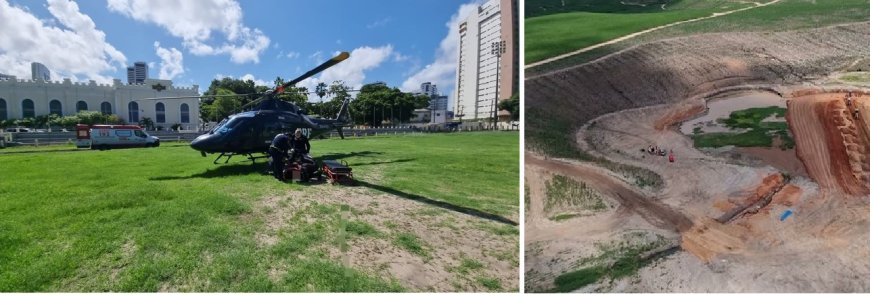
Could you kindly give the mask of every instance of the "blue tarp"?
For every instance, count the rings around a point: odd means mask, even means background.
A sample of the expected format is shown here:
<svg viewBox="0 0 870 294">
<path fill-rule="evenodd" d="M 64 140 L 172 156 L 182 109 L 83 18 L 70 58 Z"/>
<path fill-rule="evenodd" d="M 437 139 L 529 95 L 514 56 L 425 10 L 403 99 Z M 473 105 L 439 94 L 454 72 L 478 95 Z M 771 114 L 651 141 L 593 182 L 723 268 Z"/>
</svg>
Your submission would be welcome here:
<svg viewBox="0 0 870 294">
<path fill-rule="evenodd" d="M 792 210 L 788 209 L 789 210 L 784 211 L 780 218 L 780 221 L 783 221 L 793 214 Z"/>
</svg>

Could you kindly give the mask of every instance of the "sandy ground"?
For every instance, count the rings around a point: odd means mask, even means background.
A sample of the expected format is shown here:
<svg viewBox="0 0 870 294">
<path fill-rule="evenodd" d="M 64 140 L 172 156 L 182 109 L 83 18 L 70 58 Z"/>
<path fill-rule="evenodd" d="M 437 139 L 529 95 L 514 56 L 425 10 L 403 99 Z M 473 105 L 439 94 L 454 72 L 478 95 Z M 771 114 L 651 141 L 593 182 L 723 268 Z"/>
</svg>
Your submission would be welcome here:
<svg viewBox="0 0 870 294">
<path fill-rule="evenodd" d="M 601 255 L 601 246 L 614 242 L 626 241 L 628 233 L 677 240 L 676 227 L 678 223 L 689 221 L 668 208 L 661 206 L 664 210 L 651 209 L 638 203 L 656 201 L 652 199 L 637 199 L 644 196 L 628 185 L 611 176 L 607 170 L 577 162 L 549 161 L 527 152 L 525 168 L 526 182 L 530 191 L 530 203 L 525 220 L 525 274 L 527 291 L 543 291 L 552 288 L 554 278 L 563 273 L 578 269 L 580 259 Z M 544 212 L 545 184 L 555 174 L 567 176 L 586 183 L 590 187 L 602 193 L 609 208 L 596 214 L 559 221 L 550 221 Z M 683 223 L 683 227 L 691 225 Z"/>
<path fill-rule="evenodd" d="M 330 259 L 339 261 L 345 265 L 388 280 L 395 279 L 409 291 L 445 292 L 454 291 L 487 292 L 492 290 L 483 287 L 477 279 L 481 277 L 493 278 L 499 281 L 502 291 L 513 291 L 519 288 L 519 234 L 498 234 L 497 231 L 517 227 L 410 200 L 360 187 L 335 186 L 325 184 L 310 187 L 305 193 L 295 191 L 282 195 L 267 196 L 260 201 L 258 210 L 267 221 L 265 230 L 256 236 L 263 247 L 274 245 L 278 240 L 279 231 L 293 231 L 289 220 L 294 214 L 311 209 L 310 205 L 348 205 L 357 212 L 339 212 L 342 219 L 366 222 L 382 232 L 401 232 L 412 233 L 422 240 L 426 249 L 431 253 L 431 258 L 424 258 L 395 245 L 389 235 L 382 238 L 368 237 L 349 238 L 345 246 L 338 246 L 330 242 L 318 245 L 329 255 Z M 482 268 L 463 273 L 457 270 L 463 259 L 472 259 L 482 264 Z M 272 269 L 276 277 L 282 276 L 280 265 Z"/>
<path fill-rule="evenodd" d="M 679 233 L 682 251 L 664 258 L 641 270 L 637 276 L 609 283 L 596 290 L 640 292 L 655 291 L 699 292 L 704 291 L 869 291 L 870 282 L 860 277 L 870 273 L 870 216 L 870 200 L 867 196 L 868 174 L 867 156 L 870 125 L 862 115 L 857 120 L 848 115 L 842 93 L 819 93 L 812 91 L 797 91 L 788 96 L 788 118 L 797 145 L 795 156 L 801 159 L 806 174 L 788 172 L 795 167 L 784 168 L 783 157 L 766 163 L 762 152 L 762 164 L 747 165 L 745 159 L 720 156 L 727 153 L 720 150 L 702 151 L 693 148 L 691 140 L 679 133 L 678 127 L 667 124 L 701 115 L 697 106 L 706 102 L 687 100 L 678 105 L 666 105 L 626 110 L 605 115 L 594 120 L 577 132 L 577 144 L 589 152 L 618 162 L 646 168 L 662 175 L 665 185 L 659 189 L 639 189 L 629 186 L 621 176 L 579 163 L 526 156 L 526 173 L 533 196 L 540 193 L 529 174 L 540 175 L 550 172 L 568 173 L 588 181 L 607 184 L 594 186 L 604 194 L 637 196 L 633 198 L 614 197 L 625 215 L 609 211 L 582 221 L 583 226 L 564 225 L 562 232 L 544 219 L 535 218 L 535 197 L 527 221 L 527 269 L 538 264 L 529 261 L 529 247 L 538 250 L 537 259 L 545 261 L 549 247 L 563 248 L 558 244 L 576 242 L 576 247 L 588 249 L 590 240 L 614 240 L 620 233 L 641 228 Z M 674 152 L 677 162 L 669 163 L 665 157 L 650 156 L 638 150 L 649 145 L 656 145 Z M 689 220 L 690 227 L 671 226 L 649 215 L 660 216 L 679 215 Z M 724 224 L 716 220 L 736 207 L 749 205 L 749 209 Z M 854 103 L 861 113 L 870 110 L 870 94 Z M 545 270 L 535 270 L 537 281 L 546 282 Z M 574 240 L 559 233 L 584 234 Z M 795 214 L 784 220 L 779 220 L 787 209 Z M 754 206 L 767 197 L 771 204 Z M 783 171 L 791 173 L 790 181 L 780 175 Z M 560 270 L 551 270 L 550 276 L 559 274 Z M 620 216 L 634 221 L 620 222 Z M 623 209 L 626 205 L 633 205 L 634 209 Z M 557 263 L 570 265 L 570 260 Z"/>
</svg>

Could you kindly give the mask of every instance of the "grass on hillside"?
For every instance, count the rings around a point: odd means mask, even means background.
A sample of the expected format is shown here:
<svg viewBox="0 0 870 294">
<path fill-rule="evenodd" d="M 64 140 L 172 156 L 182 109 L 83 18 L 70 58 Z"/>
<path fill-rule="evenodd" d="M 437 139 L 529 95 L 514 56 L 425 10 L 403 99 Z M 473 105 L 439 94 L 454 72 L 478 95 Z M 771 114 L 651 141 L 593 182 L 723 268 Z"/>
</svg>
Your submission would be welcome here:
<svg viewBox="0 0 870 294">
<path fill-rule="evenodd" d="M 859 22 L 870 20 L 870 6 L 866 0 L 843 0 L 829 1 L 807 0 L 783 0 L 778 3 L 763 7 L 752 9 L 714 18 L 683 24 L 662 29 L 621 42 L 601 47 L 594 50 L 562 59 L 526 70 L 526 76 L 533 76 L 584 63 L 623 49 L 640 44 L 668 38 L 704 33 L 725 32 L 760 31 L 781 31 L 821 27 L 844 23 Z M 597 25 L 593 23 L 587 30 L 594 30 Z M 532 42 L 531 36 L 527 34 L 526 43 Z M 576 38 L 585 38 L 585 35 L 577 35 Z"/>
<path fill-rule="evenodd" d="M 851 83 L 864 84 L 870 84 L 870 73 L 866 72 L 853 72 L 842 75 L 840 78 L 840 80 Z"/>
<path fill-rule="evenodd" d="M 601 0 L 532 0 L 524 2 L 525 8 L 525 18 L 530 18 L 548 15 L 570 12 L 577 12 L 581 11 L 586 12 L 609 13 L 637 13 L 661 11 L 661 5 L 673 5 L 678 3 L 682 0 L 633 0 L 623 1 Z"/>
<path fill-rule="evenodd" d="M 531 63 L 607 41 L 636 32 L 666 24 L 710 15 L 716 12 L 726 11 L 745 7 L 749 4 L 726 0 L 712 0 L 710 1 L 682 1 L 663 10 L 653 10 L 642 13 L 607 13 L 580 11 L 563 13 L 529 18 L 525 19 L 525 63 Z"/>
<path fill-rule="evenodd" d="M 155 148 L 94 151 L 54 146 L 47 148 L 17 147 L 0 150 L 0 252 L 0 292 L 33 291 L 101 291 L 151 292 L 164 290 L 211 292 L 238 291 L 374 292 L 406 290 L 396 280 L 380 278 L 328 258 L 324 248 L 344 248 L 352 238 L 392 238 L 411 254 L 427 254 L 428 247 L 400 226 L 380 230 L 362 221 L 345 218 L 359 209 L 345 205 L 299 203 L 301 212 L 288 217 L 289 227 L 281 229 L 274 245 L 263 246 L 256 240 L 268 221 L 255 212 L 259 200 L 291 190 L 305 191 L 316 187 L 281 183 L 262 173 L 268 169 L 264 163 L 253 165 L 234 158 L 229 165 L 212 165 L 212 157 L 204 158 L 184 144 L 168 144 Z M 423 135 L 312 141 L 313 155 L 346 160 L 354 169 L 354 174 L 362 186 L 401 198 L 424 201 L 435 209 L 463 209 L 516 219 L 519 203 L 518 133 L 512 132 Z M 292 198 L 276 205 L 291 206 Z M 504 232 L 517 235 L 516 228 Z"/>
<path fill-rule="evenodd" d="M 597 191 L 587 186 L 585 182 L 578 182 L 571 178 L 560 175 L 555 175 L 551 180 L 546 182 L 546 198 L 544 208 L 544 212 L 550 212 L 567 210 L 576 213 L 559 213 L 549 219 L 559 221 L 582 215 L 588 212 L 598 212 L 606 209 L 607 207 L 602 198 Z"/>
<path fill-rule="evenodd" d="M 779 107 L 773 106 L 771 107 L 746 109 L 732 112 L 727 119 L 719 121 L 732 129 L 748 129 L 747 131 L 738 133 L 703 133 L 697 132 L 691 136 L 694 141 L 694 146 L 698 148 L 707 147 L 714 148 L 731 145 L 741 147 L 773 147 L 774 138 L 778 138 L 781 142 L 780 146 L 783 150 L 793 148 L 795 144 L 793 138 L 789 134 L 787 123 L 779 121 L 763 122 L 765 118 L 772 117 L 783 118 L 787 109 Z"/>
</svg>

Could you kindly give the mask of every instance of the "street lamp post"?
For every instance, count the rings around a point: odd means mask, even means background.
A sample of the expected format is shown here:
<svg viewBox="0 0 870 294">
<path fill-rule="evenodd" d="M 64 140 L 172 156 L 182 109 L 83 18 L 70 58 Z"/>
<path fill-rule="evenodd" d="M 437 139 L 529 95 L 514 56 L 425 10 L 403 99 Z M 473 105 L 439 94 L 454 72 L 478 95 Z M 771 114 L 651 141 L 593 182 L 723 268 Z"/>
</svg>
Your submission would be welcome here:
<svg viewBox="0 0 870 294">
<path fill-rule="evenodd" d="M 500 68 L 500 56 L 506 52 L 506 46 L 504 40 L 500 40 L 492 43 L 492 48 L 491 53 L 496 56 L 496 74 L 495 78 L 496 80 L 495 93 L 495 97 L 492 104 L 492 129 L 495 129 L 496 124 L 497 120 L 496 109 L 496 105 L 498 101 L 499 91 L 499 86 L 500 74 L 499 76 Z"/>
</svg>

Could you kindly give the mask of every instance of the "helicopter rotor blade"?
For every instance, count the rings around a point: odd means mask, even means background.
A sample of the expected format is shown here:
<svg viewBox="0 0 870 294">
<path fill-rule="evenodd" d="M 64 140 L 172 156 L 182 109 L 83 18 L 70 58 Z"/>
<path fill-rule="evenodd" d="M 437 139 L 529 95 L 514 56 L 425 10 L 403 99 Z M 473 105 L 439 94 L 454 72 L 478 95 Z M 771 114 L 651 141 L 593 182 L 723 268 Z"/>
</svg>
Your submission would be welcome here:
<svg viewBox="0 0 870 294">
<path fill-rule="evenodd" d="M 240 109 L 245 109 L 250 106 L 259 103 L 265 99 L 267 98 L 264 96 L 259 98 L 258 98 L 240 107 Z"/>
<path fill-rule="evenodd" d="M 293 80 L 284 83 L 278 88 L 285 88 L 293 85 L 312 76 L 349 58 L 350 54 L 347 52 L 341 52 L 340 54 L 334 57 L 315 68 L 307 72 Z"/>
</svg>

